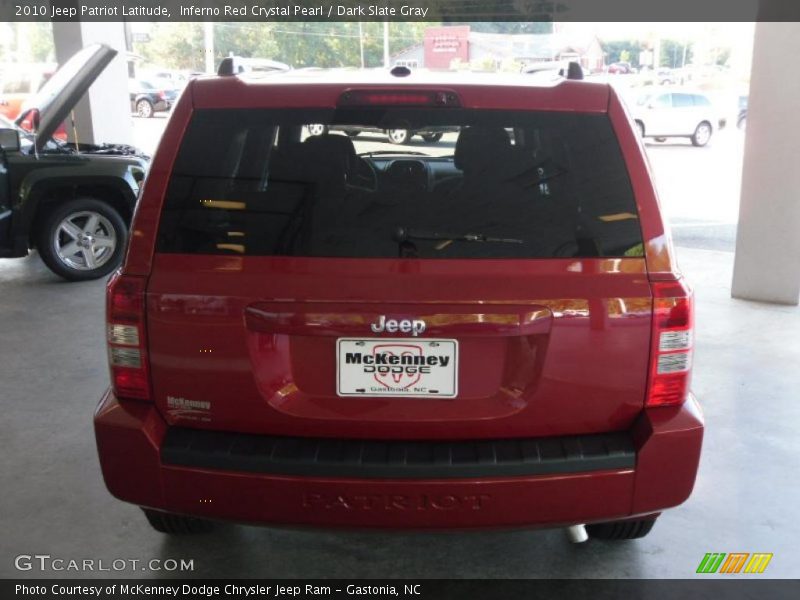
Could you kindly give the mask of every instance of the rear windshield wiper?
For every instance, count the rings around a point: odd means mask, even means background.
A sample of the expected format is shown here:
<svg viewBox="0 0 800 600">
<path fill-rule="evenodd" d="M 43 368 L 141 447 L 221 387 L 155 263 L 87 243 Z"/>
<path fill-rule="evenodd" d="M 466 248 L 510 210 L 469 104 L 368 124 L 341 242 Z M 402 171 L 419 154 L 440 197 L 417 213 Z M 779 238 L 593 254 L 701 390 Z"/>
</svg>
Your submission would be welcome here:
<svg viewBox="0 0 800 600">
<path fill-rule="evenodd" d="M 380 151 L 374 151 L 362 153 L 358 154 L 359 157 L 369 157 L 383 155 L 402 155 L 425 156 L 429 156 L 422 152 L 411 151 L 401 150 L 382 150 Z"/>
<path fill-rule="evenodd" d="M 513 238 L 492 237 L 481 233 L 455 233 L 430 231 L 399 226 L 395 230 L 393 236 L 394 240 L 400 243 L 410 240 L 431 240 L 473 242 L 504 243 L 523 244 L 524 240 Z"/>
</svg>

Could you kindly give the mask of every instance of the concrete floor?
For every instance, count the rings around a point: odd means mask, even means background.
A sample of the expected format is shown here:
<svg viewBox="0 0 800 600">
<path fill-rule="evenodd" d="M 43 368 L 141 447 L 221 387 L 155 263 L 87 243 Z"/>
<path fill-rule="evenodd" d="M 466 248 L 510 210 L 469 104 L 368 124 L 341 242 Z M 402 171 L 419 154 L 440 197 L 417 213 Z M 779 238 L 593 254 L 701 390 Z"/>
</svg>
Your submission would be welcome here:
<svg viewBox="0 0 800 600">
<path fill-rule="evenodd" d="M 690 501 L 664 515 L 648 538 L 635 542 L 568 545 L 561 530 L 425 534 L 298 531 L 226 525 L 206 536 L 172 540 L 151 530 L 137 508 L 115 500 L 103 488 L 91 425 L 92 411 L 107 381 L 103 330 L 103 282 L 65 284 L 44 268 L 37 256 L 0 262 L 0 400 L 1 404 L 0 501 L 0 577 L 43 576 L 37 571 L 17 572 L 13 560 L 18 554 L 46 554 L 67 559 L 130 559 L 175 558 L 194 559 L 194 577 L 444 577 L 691 578 L 705 552 L 774 552 L 765 577 L 797 577 L 798 510 L 800 490 L 796 480 L 800 459 L 798 387 L 800 358 L 800 309 L 752 303 L 729 299 L 732 253 L 680 248 L 678 257 L 697 290 L 697 343 L 694 388 L 706 411 L 707 435 L 698 483 Z M 158 576 L 158 572 L 126 571 L 119 576 Z M 73 572 L 45 572 L 44 576 L 91 576 Z"/>
</svg>

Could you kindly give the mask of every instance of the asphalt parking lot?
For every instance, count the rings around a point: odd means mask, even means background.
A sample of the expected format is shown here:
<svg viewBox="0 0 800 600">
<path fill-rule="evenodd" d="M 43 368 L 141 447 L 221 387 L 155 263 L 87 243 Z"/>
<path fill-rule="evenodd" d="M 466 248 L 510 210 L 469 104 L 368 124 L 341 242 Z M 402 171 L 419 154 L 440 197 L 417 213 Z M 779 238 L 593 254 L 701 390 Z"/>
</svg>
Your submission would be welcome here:
<svg viewBox="0 0 800 600">
<path fill-rule="evenodd" d="M 794 426 L 800 415 L 794 395 L 796 367 L 800 362 L 800 313 L 794 308 L 742 302 L 729 297 L 743 133 L 735 130 L 722 132 L 707 148 L 695 149 L 686 142 L 648 143 L 648 152 L 667 213 L 675 228 L 679 260 L 695 285 L 698 301 L 694 388 L 708 418 L 705 446 L 696 492 L 686 504 L 664 515 L 648 538 L 630 543 L 591 543 L 572 547 L 560 530 L 459 533 L 395 533 L 292 530 L 224 524 L 208 535 L 174 540 L 152 531 L 137 508 L 112 499 L 102 483 L 92 432 L 91 414 L 107 382 L 103 310 L 103 282 L 65 283 L 49 272 L 36 257 L 0 261 L 2 342 L 0 346 L 0 378 L 4 417 L 0 422 L 0 437 L 4 442 L 0 462 L 4 478 L 0 507 L 5 531 L 0 538 L 0 576 L 241 577 L 523 577 L 606 578 L 691 577 L 706 552 L 774 552 L 766 577 L 794 577 L 796 544 L 800 531 L 795 515 L 800 489 L 793 481 L 800 445 Z M 14 568 L 14 556 L 39 553 L 67 559 L 192 559 L 193 572 L 151 571 L 129 566 L 124 571 L 95 573 L 19 571 Z M 151 151 L 164 118 L 136 122 L 137 145 Z"/>
</svg>

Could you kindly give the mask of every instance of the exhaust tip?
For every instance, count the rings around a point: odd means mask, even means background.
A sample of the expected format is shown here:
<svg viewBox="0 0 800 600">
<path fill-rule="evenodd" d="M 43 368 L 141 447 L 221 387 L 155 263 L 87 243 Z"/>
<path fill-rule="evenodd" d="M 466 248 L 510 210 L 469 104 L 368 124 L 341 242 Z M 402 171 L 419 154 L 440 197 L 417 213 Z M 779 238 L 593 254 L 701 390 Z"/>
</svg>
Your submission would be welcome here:
<svg viewBox="0 0 800 600">
<path fill-rule="evenodd" d="M 589 537 L 584 524 L 577 524 L 565 528 L 565 532 L 570 543 L 577 544 L 583 543 L 588 541 Z"/>
</svg>

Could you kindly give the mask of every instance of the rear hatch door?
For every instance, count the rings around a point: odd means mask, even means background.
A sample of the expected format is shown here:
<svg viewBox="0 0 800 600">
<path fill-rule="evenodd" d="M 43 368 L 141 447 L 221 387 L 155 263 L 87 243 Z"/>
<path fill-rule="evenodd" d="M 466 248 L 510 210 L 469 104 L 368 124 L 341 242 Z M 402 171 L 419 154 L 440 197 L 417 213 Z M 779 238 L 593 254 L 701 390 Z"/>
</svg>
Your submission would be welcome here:
<svg viewBox="0 0 800 600">
<path fill-rule="evenodd" d="M 189 127 L 167 191 L 147 300 L 150 355 L 156 403 L 172 424 L 221 430 L 284 435 L 362 438 L 505 438 L 606 432 L 628 428 L 643 405 L 649 349 L 651 300 L 635 203 L 616 138 L 606 115 L 404 107 L 400 109 L 198 111 Z M 405 125 L 410 131 L 436 126 L 451 129 L 438 143 L 415 138 L 409 148 L 390 145 L 382 134 L 359 134 L 354 143 L 344 132 Z M 306 123 L 325 123 L 331 132 L 313 139 Z"/>
</svg>

